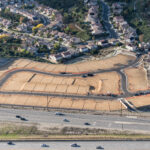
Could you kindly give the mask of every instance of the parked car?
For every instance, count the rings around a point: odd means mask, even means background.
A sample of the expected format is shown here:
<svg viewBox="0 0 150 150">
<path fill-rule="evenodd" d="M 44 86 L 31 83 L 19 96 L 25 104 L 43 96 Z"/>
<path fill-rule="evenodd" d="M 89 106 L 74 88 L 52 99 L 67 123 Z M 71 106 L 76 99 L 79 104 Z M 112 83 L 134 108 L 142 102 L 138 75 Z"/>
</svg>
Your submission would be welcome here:
<svg viewBox="0 0 150 150">
<path fill-rule="evenodd" d="M 66 74 L 66 72 L 60 72 L 60 74 Z"/>
<path fill-rule="evenodd" d="M 140 93 L 135 93 L 135 96 L 140 96 Z"/>
<path fill-rule="evenodd" d="M 86 74 L 90 77 L 91 77 L 95 76 L 91 73 Z"/>
<path fill-rule="evenodd" d="M 83 74 L 82 77 L 85 78 L 88 76 L 85 74 Z"/>
</svg>

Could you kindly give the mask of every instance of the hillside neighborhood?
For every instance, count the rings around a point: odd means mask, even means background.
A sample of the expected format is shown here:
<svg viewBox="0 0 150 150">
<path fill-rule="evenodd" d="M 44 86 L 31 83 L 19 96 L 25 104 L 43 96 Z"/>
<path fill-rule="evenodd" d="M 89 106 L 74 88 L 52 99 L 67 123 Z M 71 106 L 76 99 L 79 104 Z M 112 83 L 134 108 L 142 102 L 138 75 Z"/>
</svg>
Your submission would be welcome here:
<svg viewBox="0 0 150 150">
<path fill-rule="evenodd" d="M 150 43 L 140 43 L 137 41 L 138 37 L 136 30 L 130 26 L 121 14 L 124 7 L 128 4 L 124 3 L 114 3 L 107 9 L 111 10 L 110 16 L 104 16 L 109 18 L 109 23 L 112 24 L 112 30 L 118 34 L 117 38 L 111 36 L 111 31 L 107 30 L 107 23 L 105 26 L 105 20 L 103 20 L 103 12 L 99 13 L 99 11 L 102 6 L 103 5 L 97 1 L 99 0 L 85 0 L 84 4 L 88 10 L 84 20 L 85 24 L 89 25 L 89 31 L 91 35 L 91 39 L 86 41 L 81 38 L 68 34 L 66 26 L 63 22 L 63 16 L 58 10 L 39 4 L 34 0 L 0 0 L 0 8 L 1 12 L 0 19 L 0 27 L 2 31 L 0 34 L 1 36 L 5 34 L 9 37 L 20 39 L 22 42 L 20 46 L 18 47 L 18 51 L 24 50 L 29 52 L 36 56 L 39 56 L 45 59 L 54 63 L 58 63 L 73 58 L 78 57 L 86 53 L 94 53 L 97 51 L 99 54 L 100 49 L 107 48 L 113 46 L 120 46 L 125 47 L 129 51 L 135 51 L 141 48 L 138 46 L 150 48 Z M 4 13 L 13 14 L 17 19 L 18 15 L 22 19 L 17 20 L 13 20 L 10 18 L 4 17 Z M 78 26 L 79 30 L 83 30 Z"/>
</svg>

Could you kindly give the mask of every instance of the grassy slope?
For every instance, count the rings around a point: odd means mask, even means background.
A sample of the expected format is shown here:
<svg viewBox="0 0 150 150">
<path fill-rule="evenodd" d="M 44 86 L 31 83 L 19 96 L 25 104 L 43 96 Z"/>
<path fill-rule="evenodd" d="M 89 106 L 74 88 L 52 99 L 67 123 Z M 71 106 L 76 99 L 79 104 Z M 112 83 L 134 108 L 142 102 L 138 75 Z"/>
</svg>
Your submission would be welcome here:
<svg viewBox="0 0 150 150">
<path fill-rule="evenodd" d="M 134 135 L 117 134 L 119 135 L 110 134 L 106 135 L 105 134 L 99 135 L 51 135 L 44 137 L 46 136 L 36 135 L 21 135 L 11 134 L 9 135 L 0 135 L 0 140 L 150 140 L 150 135 L 142 135 L 142 134 L 136 135 L 132 134 Z"/>
<path fill-rule="evenodd" d="M 150 135 L 148 134 L 142 134 L 134 133 L 122 130 L 123 131 L 112 130 L 96 129 L 84 128 L 80 128 L 66 127 L 59 129 L 61 128 L 49 128 L 45 130 L 38 129 L 36 125 L 34 125 L 28 126 L 30 125 L 12 124 L 3 123 L 1 124 L 0 125 L 0 140 L 143 140 L 150 139 Z"/>
</svg>

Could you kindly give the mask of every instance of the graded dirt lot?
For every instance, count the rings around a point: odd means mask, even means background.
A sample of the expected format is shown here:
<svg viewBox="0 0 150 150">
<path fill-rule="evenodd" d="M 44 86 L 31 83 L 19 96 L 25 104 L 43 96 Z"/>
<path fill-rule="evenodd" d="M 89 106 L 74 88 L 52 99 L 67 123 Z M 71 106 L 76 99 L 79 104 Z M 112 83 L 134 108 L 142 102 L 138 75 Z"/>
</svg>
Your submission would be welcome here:
<svg viewBox="0 0 150 150">
<path fill-rule="evenodd" d="M 147 75 L 146 70 L 141 67 L 137 67 L 139 68 L 129 68 L 125 70 L 125 74 L 127 75 L 128 83 L 128 87 L 129 91 L 134 92 L 138 91 L 147 90 L 149 88 L 148 85 Z"/>
<path fill-rule="evenodd" d="M 133 104 L 134 106 L 138 108 L 138 107 L 149 106 L 150 104 L 150 94 L 148 95 L 138 96 L 127 98 L 125 99 L 127 100 Z"/>
<path fill-rule="evenodd" d="M 17 105 L 34 106 L 46 107 L 59 108 L 77 109 L 85 110 L 89 110 L 106 111 L 112 111 L 119 110 L 121 109 L 121 105 L 119 101 L 115 100 L 112 101 L 108 100 L 92 100 L 78 99 L 64 98 L 40 96 L 36 96 L 20 95 L 0 95 L 0 104 L 8 104 Z"/>
<path fill-rule="evenodd" d="M 13 75 L 4 83 L 0 90 L 5 91 L 14 91 L 37 92 L 49 93 L 70 94 L 78 95 L 99 94 L 121 94 L 121 79 L 120 75 L 116 72 L 112 72 L 97 74 L 92 77 L 88 77 L 84 78 L 80 77 L 65 77 L 51 76 L 35 73 L 29 72 L 23 71 L 25 72 L 20 72 Z M 58 108 L 70 108 L 75 109 L 94 110 L 111 111 L 118 110 L 122 109 L 121 103 L 117 100 L 108 100 L 78 99 L 66 98 L 39 96 L 17 95 L 0 95 L 0 103 L 5 104 L 25 105 L 34 106 L 38 106 Z M 4 69 L 0 71 L 0 75 L 4 75 L 3 73 L 9 72 L 14 69 L 23 69 L 21 68 L 33 69 L 41 71 L 53 73 L 68 72 L 77 73 L 94 71 L 100 69 L 110 69 L 120 67 L 118 66 L 127 64 L 131 61 L 135 60 L 135 57 L 127 55 L 123 55 L 119 54 L 119 55 L 103 60 L 87 61 L 74 64 L 52 64 L 37 62 L 31 60 L 23 59 L 17 59 L 10 65 Z M 130 68 L 125 70 L 128 80 L 129 85 L 128 86 L 130 91 L 135 92 L 135 91 L 148 89 L 147 77 L 146 73 L 144 69 L 139 67 L 140 68 Z M 139 107 L 145 104 L 149 104 L 148 99 L 150 96 L 144 97 L 133 98 L 129 99 L 136 104 L 134 105 Z"/>
<path fill-rule="evenodd" d="M 88 93 L 95 94 L 108 94 L 110 93 L 115 94 L 119 94 L 121 93 L 120 88 L 120 76 L 115 72 L 106 73 L 98 74 L 93 77 L 81 78 L 83 77 L 58 77 L 45 75 L 32 73 L 30 72 L 20 72 L 11 76 L 4 84 L 1 88 L 2 91 L 27 91 L 32 92 L 30 91 L 39 92 L 43 92 L 62 93 L 72 94 L 87 95 Z"/>
<path fill-rule="evenodd" d="M 105 73 L 99 74 L 97 75 L 100 81 L 101 79 L 102 83 L 98 83 L 101 84 L 101 90 L 98 92 L 101 94 L 107 94 L 111 93 L 115 94 L 119 94 L 121 93 L 120 84 L 121 84 L 120 81 L 120 77 L 118 73 L 114 72 L 109 72 L 111 73 Z"/>
<path fill-rule="evenodd" d="M 56 73 L 65 72 L 70 72 L 74 73 L 85 72 L 94 71 L 100 69 L 107 69 L 119 67 L 121 65 L 127 64 L 131 61 L 135 60 L 135 57 L 132 56 L 119 54 L 119 55 L 109 58 L 101 60 L 94 60 L 82 62 L 77 63 L 73 64 L 51 64 L 39 62 L 31 61 L 33 60 L 23 59 L 16 59 L 8 68 L 8 69 L 19 68 L 26 68 L 39 70 L 47 72 L 52 72 Z"/>
</svg>

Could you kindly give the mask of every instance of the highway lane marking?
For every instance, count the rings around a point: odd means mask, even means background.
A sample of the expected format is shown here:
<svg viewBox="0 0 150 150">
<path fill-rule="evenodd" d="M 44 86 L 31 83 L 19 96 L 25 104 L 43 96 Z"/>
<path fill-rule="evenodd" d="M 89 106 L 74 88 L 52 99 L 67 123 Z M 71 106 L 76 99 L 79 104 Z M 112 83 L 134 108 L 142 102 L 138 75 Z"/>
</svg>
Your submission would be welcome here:
<svg viewBox="0 0 150 150">
<path fill-rule="evenodd" d="M 150 125 L 150 123 L 145 123 L 133 122 L 126 122 L 118 121 L 113 122 L 116 124 L 122 124 L 131 125 L 135 124 L 140 125 Z"/>
<path fill-rule="evenodd" d="M 94 122 L 93 124 L 95 127 L 96 123 L 96 122 Z"/>
<path fill-rule="evenodd" d="M 127 118 L 136 119 L 137 119 L 137 116 L 126 116 Z"/>
</svg>

